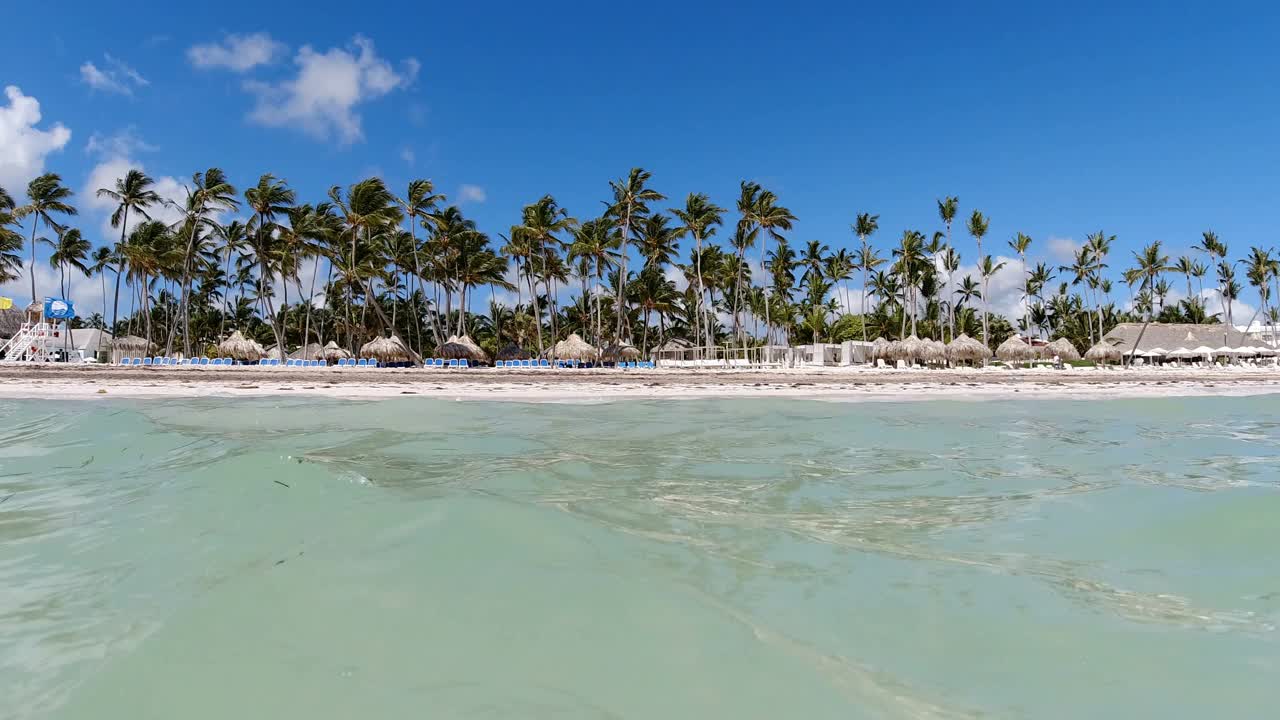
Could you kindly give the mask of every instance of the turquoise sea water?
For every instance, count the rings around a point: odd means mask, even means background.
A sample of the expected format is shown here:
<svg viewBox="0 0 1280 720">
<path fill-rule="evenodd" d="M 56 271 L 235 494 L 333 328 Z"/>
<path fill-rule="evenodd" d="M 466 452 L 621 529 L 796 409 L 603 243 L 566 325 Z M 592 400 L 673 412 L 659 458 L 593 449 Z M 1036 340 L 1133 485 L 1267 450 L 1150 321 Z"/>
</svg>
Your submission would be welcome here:
<svg viewBox="0 0 1280 720">
<path fill-rule="evenodd" d="M 465 403 L 411 399 L 369 403 L 300 399 L 0 403 L 0 717 L 125 719 L 328 718 L 1226 718 L 1271 716 L 1280 697 L 1280 397 L 1077 402 L 842 404 L 810 401 L 712 400 L 585 405 Z"/>
</svg>

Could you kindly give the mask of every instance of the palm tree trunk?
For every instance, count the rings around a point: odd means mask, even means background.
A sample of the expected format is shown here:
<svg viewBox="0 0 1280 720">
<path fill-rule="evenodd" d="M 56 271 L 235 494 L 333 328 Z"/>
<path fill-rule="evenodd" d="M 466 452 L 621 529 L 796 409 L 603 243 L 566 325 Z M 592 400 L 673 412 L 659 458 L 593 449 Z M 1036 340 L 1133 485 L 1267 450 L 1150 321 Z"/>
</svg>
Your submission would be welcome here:
<svg viewBox="0 0 1280 720">
<path fill-rule="evenodd" d="M 627 314 L 624 309 L 628 267 L 628 254 L 629 232 L 631 217 L 631 204 L 629 200 L 626 205 L 621 240 L 621 263 L 619 275 L 619 285 L 616 303 L 617 312 L 615 340 L 621 343 L 623 326 Z"/>
<path fill-rule="evenodd" d="M 190 277 L 191 261 L 194 250 L 195 239 L 199 225 L 198 221 L 193 222 L 184 258 L 181 295 L 181 312 L 183 324 L 184 356 L 189 357 L 191 351 L 188 300 Z M 166 348 L 166 354 L 172 354 L 172 334 Z"/>
<path fill-rule="evenodd" d="M 121 238 L 120 243 L 117 249 L 117 265 L 115 281 L 115 290 L 112 314 L 112 333 L 114 335 L 118 321 L 118 313 L 120 282 L 120 276 L 123 269 L 123 254 L 122 249 L 125 242 L 125 237 L 129 207 L 127 204 L 124 208 L 123 219 L 121 226 Z M 105 314 L 105 298 L 104 300 L 104 316 Z"/>
<path fill-rule="evenodd" d="M 314 288 L 315 282 L 318 272 L 318 266 L 321 259 L 317 256 L 310 282 L 308 297 L 306 303 L 306 310 L 304 320 L 303 347 L 304 347 L 304 359 L 311 359 L 309 355 L 309 351 L 310 335 L 309 335 L 312 310 L 314 299 Z"/>
<path fill-rule="evenodd" d="M 36 258 L 36 234 L 39 223 L 40 216 L 37 214 L 33 216 L 32 229 L 30 243 L 30 252 L 29 271 L 31 291 L 31 303 L 37 303 L 35 278 L 34 273 Z"/>
<path fill-rule="evenodd" d="M 866 322 L 866 307 L 868 274 L 867 255 L 867 245 L 865 236 L 860 236 L 862 247 L 862 282 L 860 304 L 860 309 L 863 343 L 868 342 Z"/>
</svg>

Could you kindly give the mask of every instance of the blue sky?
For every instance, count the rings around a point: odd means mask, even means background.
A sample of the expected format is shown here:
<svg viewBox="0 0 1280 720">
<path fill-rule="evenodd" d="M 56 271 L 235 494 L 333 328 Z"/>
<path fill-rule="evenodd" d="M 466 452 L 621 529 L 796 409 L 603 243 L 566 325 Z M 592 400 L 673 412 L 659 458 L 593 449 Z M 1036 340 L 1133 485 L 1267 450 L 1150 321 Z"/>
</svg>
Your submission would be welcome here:
<svg viewBox="0 0 1280 720">
<path fill-rule="evenodd" d="M 38 135 L 17 121 L 14 100 L 1 97 L 0 183 L 8 186 L 42 168 L 59 172 L 79 194 L 85 234 L 103 242 L 103 211 L 88 206 L 91 180 L 128 163 L 177 182 L 210 165 L 222 166 L 241 187 L 268 170 L 287 179 L 305 200 L 319 200 L 327 187 L 379 173 L 396 190 L 415 177 L 429 177 L 493 235 L 507 230 L 523 205 L 551 192 L 580 219 L 599 213 L 609 180 L 638 165 L 653 171 L 655 187 L 675 200 L 698 190 L 731 207 L 741 179 L 755 179 L 774 191 L 801 219 L 790 239 L 852 247 L 849 225 L 857 211 L 880 213 L 882 247 L 908 229 L 938 230 L 934 199 L 958 194 L 963 216 L 978 207 L 992 219 L 986 247 L 995 253 L 1018 230 L 1034 237 L 1033 257 L 1059 261 L 1071 242 L 1098 228 L 1119 236 L 1112 267 L 1125 265 L 1133 248 L 1159 238 L 1176 257 L 1212 227 L 1239 257 L 1251 245 L 1270 247 L 1277 184 L 1276 91 L 1278 10 L 1267 4 L 1197 3 L 914 3 L 908 6 L 742 2 L 724 6 L 659 0 L 636 12 L 611 3 L 220 3 L 215 6 L 72 2 L 15 4 L 0 28 L 0 83 L 39 103 Z M 967 240 L 958 243 L 968 266 L 976 255 Z M 55 125 L 71 132 L 59 146 Z M 4 291 L 25 298 L 22 284 Z"/>
</svg>

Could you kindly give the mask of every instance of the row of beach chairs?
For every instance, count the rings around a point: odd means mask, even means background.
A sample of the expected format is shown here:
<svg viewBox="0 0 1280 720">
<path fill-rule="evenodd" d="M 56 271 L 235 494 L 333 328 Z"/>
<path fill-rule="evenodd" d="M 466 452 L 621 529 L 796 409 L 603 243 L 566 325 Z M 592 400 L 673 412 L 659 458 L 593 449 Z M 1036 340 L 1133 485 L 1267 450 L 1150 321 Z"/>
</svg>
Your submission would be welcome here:
<svg viewBox="0 0 1280 720">
<path fill-rule="evenodd" d="M 181 359 L 164 357 L 125 357 L 120 360 L 117 366 L 142 367 L 174 367 L 181 366 L 185 367 L 200 366 L 231 366 L 235 362 L 229 358 L 209 358 L 205 357 Z"/>
</svg>

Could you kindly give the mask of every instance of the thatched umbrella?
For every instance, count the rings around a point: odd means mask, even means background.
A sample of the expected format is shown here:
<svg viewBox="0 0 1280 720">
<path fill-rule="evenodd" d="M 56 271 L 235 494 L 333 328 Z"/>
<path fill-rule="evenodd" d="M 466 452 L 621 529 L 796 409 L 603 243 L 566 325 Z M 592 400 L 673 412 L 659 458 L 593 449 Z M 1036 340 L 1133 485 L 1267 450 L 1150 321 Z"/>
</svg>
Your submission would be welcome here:
<svg viewBox="0 0 1280 720">
<path fill-rule="evenodd" d="M 1055 356 L 1059 357 L 1063 361 L 1077 361 L 1081 359 L 1081 355 L 1072 342 L 1065 338 L 1060 338 L 1051 342 L 1046 346 L 1046 350 L 1050 357 Z"/>
<path fill-rule="evenodd" d="M 1086 351 L 1084 359 L 1104 364 L 1109 361 L 1120 361 L 1123 356 L 1122 351 L 1103 340 L 1101 340 Z"/>
<path fill-rule="evenodd" d="M 902 341 L 902 350 L 905 358 L 912 362 L 925 359 L 928 352 L 928 345 L 914 334 Z"/>
<path fill-rule="evenodd" d="M 996 351 L 996 356 L 1001 360 L 1006 361 L 1023 362 L 1031 360 L 1035 358 L 1037 354 L 1035 350 L 1020 338 L 1016 335 L 1011 337 L 999 346 Z"/>
<path fill-rule="evenodd" d="M 126 357 L 136 357 L 150 354 L 154 344 L 148 342 L 145 338 L 131 335 L 116 338 L 111 342 L 112 356 L 112 362 L 117 363 Z"/>
<path fill-rule="evenodd" d="M 988 356 L 987 346 L 963 333 L 959 336 L 954 338 L 947 346 L 947 355 L 952 362 L 973 361 L 985 360 Z"/>
<path fill-rule="evenodd" d="M 360 357 L 365 358 L 372 358 L 377 360 L 381 363 L 406 362 L 412 359 L 411 353 L 398 336 L 393 335 L 389 337 L 379 337 L 360 347 Z"/>
<path fill-rule="evenodd" d="M 576 333 L 572 333 L 568 338 L 555 344 L 548 352 L 550 358 L 555 359 L 585 361 L 595 361 L 600 353 L 594 347 L 587 343 Z"/>
<path fill-rule="evenodd" d="M 304 360 L 319 359 L 323 351 L 323 347 L 318 343 L 312 342 L 288 354 L 288 359 L 300 359 Z"/>
<path fill-rule="evenodd" d="M 629 361 L 638 359 L 642 353 L 636 348 L 632 346 L 623 344 L 615 344 L 607 347 L 601 352 L 601 360 L 606 362 Z"/>
<path fill-rule="evenodd" d="M 502 361 L 519 360 L 530 359 L 533 354 L 515 344 L 510 344 L 498 351 L 496 359 Z"/>
<path fill-rule="evenodd" d="M 260 344 L 253 340 L 245 337 L 238 329 L 218 346 L 220 356 L 243 361 L 256 361 L 266 356 L 266 352 Z"/>
<path fill-rule="evenodd" d="M 319 355 L 327 362 L 336 362 L 343 359 L 347 359 L 351 357 L 351 353 L 344 348 L 338 346 L 336 342 L 332 340 L 322 348 Z"/>
<path fill-rule="evenodd" d="M 882 336 L 878 336 L 871 344 L 871 350 L 870 354 L 872 359 L 880 359 L 889 358 L 888 349 L 891 343 Z"/>
<path fill-rule="evenodd" d="M 437 356 L 446 359 L 465 359 L 471 362 L 487 362 L 487 354 L 466 336 L 450 336 L 437 350 Z"/>
<path fill-rule="evenodd" d="M 922 341 L 924 347 L 923 358 L 926 363 L 941 363 L 945 362 L 947 355 L 946 345 L 940 341 L 936 340 L 926 340 Z"/>
</svg>

